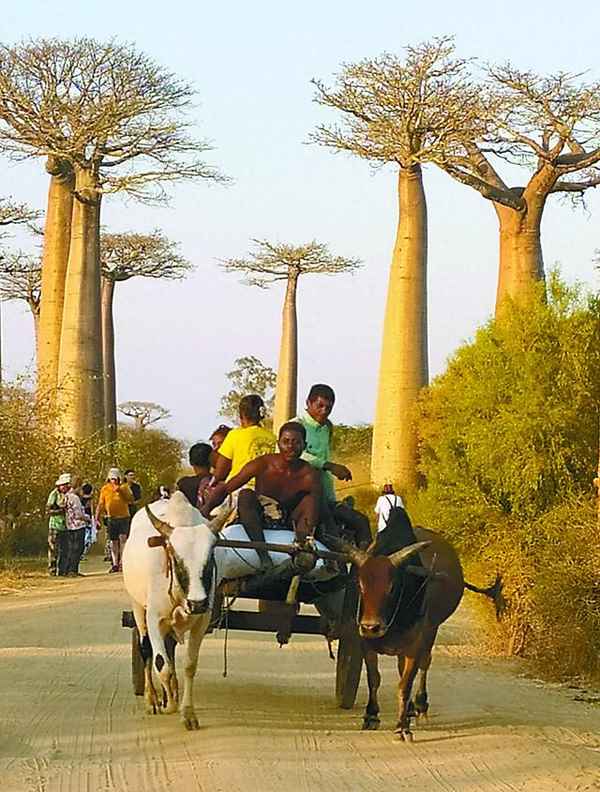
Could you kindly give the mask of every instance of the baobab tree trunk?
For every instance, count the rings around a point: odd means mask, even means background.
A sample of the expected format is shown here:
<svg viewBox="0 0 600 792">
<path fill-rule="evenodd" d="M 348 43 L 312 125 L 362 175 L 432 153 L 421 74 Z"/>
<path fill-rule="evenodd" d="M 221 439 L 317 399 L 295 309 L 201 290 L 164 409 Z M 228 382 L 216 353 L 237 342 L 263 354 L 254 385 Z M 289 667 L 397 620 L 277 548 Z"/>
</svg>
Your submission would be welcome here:
<svg viewBox="0 0 600 792">
<path fill-rule="evenodd" d="M 73 207 L 74 176 L 71 166 L 66 162 L 53 157 L 49 157 L 45 168 L 51 175 L 49 188 L 43 247 L 41 296 L 39 323 L 39 333 L 37 343 L 37 371 L 38 395 L 54 404 L 57 389 L 61 331 L 64 303 L 65 282 L 69 253 Z"/>
<path fill-rule="evenodd" d="M 115 282 L 111 279 L 102 277 L 101 284 L 101 308 L 102 342 L 103 384 L 103 395 L 105 430 L 105 439 L 108 444 L 116 441 L 117 420 L 116 403 L 116 379 L 113 306 Z"/>
<path fill-rule="evenodd" d="M 525 301 L 533 295 L 536 285 L 544 280 L 544 268 L 541 241 L 541 223 L 543 203 L 540 205 L 529 205 L 526 211 L 522 213 L 504 206 L 495 205 L 497 215 L 499 220 L 500 250 L 499 267 L 495 314 L 497 319 L 501 317 L 508 298 L 518 303 Z"/>
<path fill-rule="evenodd" d="M 417 440 L 414 409 L 419 392 L 428 381 L 427 300 L 427 210 L 420 165 L 409 168 L 400 168 L 398 184 L 399 219 L 389 279 L 380 367 L 378 394 L 374 427 L 371 472 L 372 483 L 378 487 L 389 481 L 402 493 L 414 488 L 417 482 Z"/>
<path fill-rule="evenodd" d="M 282 312 L 282 326 L 279 358 L 275 396 L 273 420 L 273 429 L 276 435 L 281 425 L 287 421 L 296 414 L 297 404 L 297 374 L 298 356 L 297 333 L 297 315 L 296 300 L 298 275 L 294 273 L 288 277 L 285 297 Z"/>
<path fill-rule="evenodd" d="M 87 170 L 77 168 L 70 249 L 66 280 L 60 351 L 58 404 L 60 422 L 63 433 L 74 440 L 84 439 L 100 432 L 103 427 L 103 403 L 100 302 L 99 220 L 100 212 L 100 197 L 93 174 Z"/>
<path fill-rule="evenodd" d="M 560 175 L 552 164 L 545 164 L 531 179 L 521 193 L 525 207 L 520 211 L 495 203 L 494 205 L 500 225 L 500 256 L 498 284 L 496 302 L 496 319 L 501 319 L 504 307 L 509 299 L 522 304 L 536 295 L 536 288 L 544 279 L 544 267 L 541 242 L 541 222 L 546 201 Z"/>
<path fill-rule="evenodd" d="M 32 314 L 34 326 L 34 334 L 36 354 L 36 360 L 39 360 L 39 338 L 40 334 L 39 330 L 40 318 L 39 307 L 34 306 L 30 306 Z"/>
</svg>

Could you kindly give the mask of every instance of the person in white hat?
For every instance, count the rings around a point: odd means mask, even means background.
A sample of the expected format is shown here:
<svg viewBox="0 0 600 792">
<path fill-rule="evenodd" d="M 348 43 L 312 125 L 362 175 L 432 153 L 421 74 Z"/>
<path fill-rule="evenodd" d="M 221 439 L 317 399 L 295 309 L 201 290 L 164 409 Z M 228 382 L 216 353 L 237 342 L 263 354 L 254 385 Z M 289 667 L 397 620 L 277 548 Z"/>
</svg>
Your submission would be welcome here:
<svg viewBox="0 0 600 792">
<path fill-rule="evenodd" d="M 66 502 L 65 498 L 66 494 L 71 487 L 71 475 L 67 473 L 62 473 L 55 482 L 55 486 L 47 497 L 46 512 L 49 517 L 48 532 L 48 576 L 62 576 L 66 575 L 67 555 L 67 538 L 65 512 Z"/>
<path fill-rule="evenodd" d="M 95 516 L 98 525 L 105 512 L 108 518 L 108 532 L 111 545 L 112 566 L 110 572 L 121 572 L 121 562 L 122 552 L 129 534 L 130 520 L 129 505 L 134 502 L 134 497 L 128 484 L 122 482 L 121 471 L 114 467 L 108 471 L 107 482 L 101 489 Z"/>
</svg>

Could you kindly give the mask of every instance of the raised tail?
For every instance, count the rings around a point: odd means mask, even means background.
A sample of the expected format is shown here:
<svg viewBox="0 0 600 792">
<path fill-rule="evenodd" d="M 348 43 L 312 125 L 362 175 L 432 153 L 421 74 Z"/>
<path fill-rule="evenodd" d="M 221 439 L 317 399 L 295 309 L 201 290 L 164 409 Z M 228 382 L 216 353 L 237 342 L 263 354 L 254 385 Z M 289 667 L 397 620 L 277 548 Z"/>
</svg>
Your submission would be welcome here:
<svg viewBox="0 0 600 792">
<path fill-rule="evenodd" d="M 496 578 L 493 584 L 486 588 L 481 588 L 473 585 L 465 581 L 465 588 L 475 593 L 481 594 L 491 599 L 494 603 L 497 620 L 500 620 L 506 608 L 506 602 L 503 596 L 503 583 L 501 575 L 497 573 Z"/>
</svg>

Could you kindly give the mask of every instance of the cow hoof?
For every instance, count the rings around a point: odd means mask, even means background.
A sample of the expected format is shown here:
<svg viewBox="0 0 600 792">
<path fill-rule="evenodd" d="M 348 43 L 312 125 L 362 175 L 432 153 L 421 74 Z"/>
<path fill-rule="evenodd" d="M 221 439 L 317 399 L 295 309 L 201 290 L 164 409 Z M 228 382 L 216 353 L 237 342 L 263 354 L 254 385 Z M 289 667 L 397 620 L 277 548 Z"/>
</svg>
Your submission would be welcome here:
<svg viewBox="0 0 600 792">
<path fill-rule="evenodd" d="M 414 736 L 412 732 L 408 730 L 404 730 L 399 728 L 400 729 L 396 729 L 394 733 L 400 742 L 414 742 Z"/>
<path fill-rule="evenodd" d="M 164 706 L 162 710 L 164 714 L 171 714 L 177 712 L 178 707 L 177 706 L 177 702 L 172 700 L 170 700 L 172 701 L 165 706 Z"/>
<path fill-rule="evenodd" d="M 161 713 L 161 709 L 158 703 L 146 703 L 145 710 L 146 714 L 151 715 L 157 715 Z"/>
<path fill-rule="evenodd" d="M 365 716 L 363 720 L 362 730 L 377 730 L 380 725 L 380 719 L 375 716 Z"/>
<path fill-rule="evenodd" d="M 182 720 L 184 725 L 187 730 L 198 730 L 200 727 L 199 722 L 194 711 L 192 710 L 188 710 L 182 714 Z"/>
</svg>

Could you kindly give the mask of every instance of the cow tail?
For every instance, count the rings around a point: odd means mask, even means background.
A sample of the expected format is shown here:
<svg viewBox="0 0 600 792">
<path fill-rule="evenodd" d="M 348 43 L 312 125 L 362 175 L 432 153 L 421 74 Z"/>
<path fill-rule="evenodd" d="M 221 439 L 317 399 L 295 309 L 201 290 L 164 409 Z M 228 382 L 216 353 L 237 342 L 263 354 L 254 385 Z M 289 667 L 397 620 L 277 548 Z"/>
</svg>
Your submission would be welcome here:
<svg viewBox="0 0 600 792">
<path fill-rule="evenodd" d="M 481 594 L 491 599 L 494 603 L 497 620 L 500 620 L 506 608 L 506 602 L 503 595 L 503 583 L 501 575 L 497 573 L 494 583 L 490 586 L 486 588 L 481 588 L 473 585 L 465 581 L 465 588 L 475 593 Z"/>
</svg>

